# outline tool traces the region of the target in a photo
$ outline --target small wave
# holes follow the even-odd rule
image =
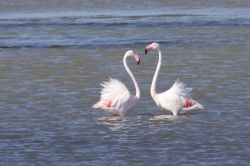
[[[19,27],[46,26],[130,26],[128,25],[137,26],[153,26],[151,25],[160,26],[182,25],[185,26],[209,26],[232,25],[250,25],[250,13],[248,9],[242,8],[190,8],[164,8],[157,10],[151,10],[131,11],[125,10],[111,11],[89,12],[66,12],[44,13],[22,13],[0,14],[0,27]]]
[[[176,17],[185,16],[189,16],[204,15],[199,13],[193,14],[189,12],[184,12],[187,10],[181,10],[177,11],[169,8],[170,9],[162,10],[153,10],[131,11],[125,10],[109,11],[89,12],[58,12],[52,13],[54,12],[40,13],[2,13],[0,16],[0,20],[26,20],[33,19],[31,20],[40,19],[45,19],[64,18],[73,19],[82,18],[86,18],[84,19],[90,18],[94,19],[97,18],[101,19],[114,18],[135,18],[156,17],[169,17],[173,16]]]
[[[160,17],[173,17],[196,16],[203,16],[216,17],[220,16],[229,18],[230,17],[245,18],[249,18],[250,13],[248,8],[243,8],[245,7],[239,8],[235,7],[235,8],[212,7],[204,8],[201,7],[197,8],[175,7],[162,7],[155,9],[148,9],[144,10],[140,9],[134,10],[109,10],[87,11],[72,11],[56,12],[46,11],[48,12],[38,13],[33,12],[31,13],[0,13],[0,20],[22,20],[20,19],[26,20],[33,19],[31,20],[39,19],[43,19],[66,18],[70,18],[74,19],[79,18],[103,18],[101,19],[110,18],[138,18],[155,17],[159,18]]]
[[[221,44],[231,42],[233,41],[221,40],[216,40],[210,41],[212,40],[192,39],[177,39],[173,40],[173,39],[168,40],[164,40],[144,39],[126,39],[122,40],[118,39],[94,40],[83,40],[75,38],[77,39],[69,41],[65,40],[62,40],[62,42],[51,42],[43,40],[44,41],[28,42],[23,41],[12,43],[0,43],[0,48],[83,48],[96,47],[117,46],[121,46],[140,45],[144,45],[152,42],[153,41],[163,44],[168,45],[177,45],[196,44],[216,44],[220,43]]]
[[[60,21],[55,20],[50,22],[20,22],[22,21],[15,22],[0,22],[0,28],[29,27],[41,27],[49,26],[47,27],[66,26],[118,26],[136,26],[140,27],[145,26],[223,26],[227,25],[236,26],[246,26],[250,25],[250,19],[244,18],[238,18],[234,19],[229,19],[213,20],[207,19],[209,20],[199,19],[194,19],[172,20],[123,20],[119,21],[115,20],[111,20],[83,21],[78,21],[74,22],[70,21],[64,21],[60,20]]]

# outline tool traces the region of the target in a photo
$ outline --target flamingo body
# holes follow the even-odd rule
[[[201,105],[196,101],[191,98],[189,93],[193,90],[192,89],[187,87],[186,86],[186,85],[178,80],[177,80],[170,89],[162,93],[156,94],[153,98],[154,102],[155,100],[156,105],[169,111],[171,111],[176,117],[176,115],[185,113],[185,112],[194,110],[201,109],[204,107]]]
[[[110,78],[109,81],[108,81],[101,83],[102,89],[100,93],[101,93],[100,101],[93,105],[93,108],[97,109],[99,108],[106,111],[110,112],[114,115],[125,115],[126,112],[134,106],[135,106],[139,99],[138,97],[132,95],[124,84],[120,81],[116,79]]]

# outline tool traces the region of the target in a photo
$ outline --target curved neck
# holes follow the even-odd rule
[[[134,77],[134,76],[129,68],[127,64],[127,60],[126,62],[128,55],[124,55],[123,62],[125,68],[127,72],[130,76],[134,84],[136,92],[136,95],[134,95],[138,98],[140,98],[140,90],[137,82],[135,78]]]
[[[155,73],[153,77],[153,78],[150,91],[151,92],[151,96],[154,97],[156,94],[156,84],[158,77],[161,66],[161,58],[162,60],[161,51],[159,47],[158,50],[159,58]]]

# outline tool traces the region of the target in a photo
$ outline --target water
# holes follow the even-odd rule
[[[250,69],[250,39],[250,5],[248,1],[227,2],[221,1],[196,2],[192,1],[131,1],[115,2],[94,0],[89,3],[78,1],[48,1],[38,2],[25,0],[21,3],[14,1],[0,2],[0,129],[0,165],[249,165],[250,149],[249,137],[250,117],[249,95]],[[99,110],[92,110],[91,105],[99,99],[100,82],[106,80],[111,76],[120,79],[129,87],[130,91],[134,91],[132,84],[123,67],[122,58],[125,51],[132,48],[141,55],[142,62],[139,67],[132,60],[128,62],[140,85],[142,92],[142,98],[139,104],[123,119],[113,118],[108,114]],[[163,55],[163,63],[157,87],[158,93],[170,87],[177,78],[194,88],[192,96],[205,106],[205,110],[193,112],[176,118],[156,107],[149,94],[149,89],[157,61],[157,52],[146,56],[142,54],[144,46],[154,41],[160,42]]]

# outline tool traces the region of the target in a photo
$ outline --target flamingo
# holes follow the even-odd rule
[[[100,100],[95,104],[92,107],[96,109],[100,108],[101,109],[110,112],[114,115],[117,115],[124,116],[128,110],[129,110],[134,106],[136,105],[140,98],[140,90],[137,82],[127,64],[127,58],[130,57],[134,58],[138,65],[139,65],[140,61],[140,57],[139,56],[136,52],[132,50],[128,50],[124,55],[123,59],[123,63],[125,68],[127,72],[130,76],[132,80],[135,87],[136,92],[135,96],[131,94],[125,85],[120,81],[116,79],[110,78],[109,81],[105,81],[101,83],[102,89],[100,93]]]
[[[162,57],[160,48],[158,43],[154,43],[147,45],[145,48],[145,53],[146,55],[148,51],[153,50],[158,50],[159,58],[155,73],[153,77],[153,78],[150,90],[151,96],[155,102],[157,106],[158,106],[164,109],[172,112],[174,116],[178,116],[176,115],[181,114],[188,112],[187,111],[203,109],[203,106],[196,101],[194,100],[190,97],[190,93],[192,90],[192,88],[188,88],[187,85],[177,80],[175,82],[170,89],[162,93],[157,93],[156,90],[156,84],[159,73],[161,67],[161,63]]]

